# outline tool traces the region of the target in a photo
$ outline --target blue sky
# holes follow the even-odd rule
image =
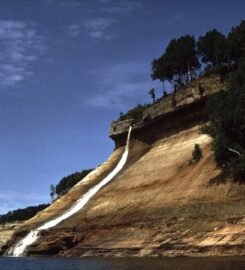
[[[152,82],[150,77],[151,61],[160,55],[171,38],[186,34],[198,36],[211,29],[216,28],[226,34],[233,25],[237,25],[244,18],[245,2],[237,0],[190,1],[172,0],[43,0],[0,0],[0,7],[0,139],[0,214],[13,209],[30,205],[49,202],[49,186],[58,182],[62,177],[79,170],[95,167],[107,159],[115,146],[108,136],[108,132],[111,121],[118,118],[120,111],[124,112],[138,103],[146,103],[150,101],[148,90],[153,87],[157,89],[157,96],[161,95],[161,85],[157,82]]]

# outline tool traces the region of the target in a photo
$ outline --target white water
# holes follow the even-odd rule
[[[17,243],[15,247],[10,248],[8,252],[7,251],[7,256],[11,256],[18,257],[23,255],[27,247],[35,242],[39,237],[39,232],[43,230],[47,230],[57,225],[64,220],[70,217],[77,212],[83,208],[86,204],[99,190],[113,179],[117,173],[121,171],[125,164],[128,156],[129,148],[129,143],[132,127],[130,127],[128,133],[127,141],[125,150],[119,162],[112,172],[107,175],[100,183],[93,187],[76,202],[67,212],[56,218],[40,226],[36,229],[32,231],[25,237]]]

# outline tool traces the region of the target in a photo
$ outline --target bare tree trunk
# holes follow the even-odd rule
[[[189,68],[189,64],[188,66],[188,70],[187,75],[188,73],[188,80],[190,84],[192,78],[191,77],[190,69]]]
[[[228,147],[228,150],[232,152],[238,154],[236,155],[241,156],[241,153],[236,150],[233,149]]]
[[[165,91],[165,87],[164,80],[162,80],[163,90],[164,91]]]

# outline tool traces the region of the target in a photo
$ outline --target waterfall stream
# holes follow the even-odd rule
[[[94,195],[104,186],[108,183],[121,171],[125,164],[128,156],[129,148],[129,143],[132,127],[130,126],[128,133],[126,145],[125,150],[120,160],[117,165],[101,182],[90,189],[79,199],[76,202],[70,209],[63,214],[47,222],[40,226],[36,229],[31,231],[21,240],[13,247],[12,247],[6,252],[6,256],[12,256],[16,257],[23,256],[25,252],[27,247],[35,242],[39,237],[39,231],[47,230],[57,225],[64,220],[70,217],[74,214],[81,210]]]

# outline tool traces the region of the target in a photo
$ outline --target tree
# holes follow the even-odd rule
[[[231,61],[237,63],[239,59],[245,57],[245,21],[243,20],[242,20],[239,26],[233,27],[232,28],[229,34],[227,39],[228,41],[228,55]]]
[[[152,71],[151,76],[152,80],[159,80],[163,82],[164,82],[165,78],[164,77],[163,64],[162,57],[158,58],[160,59],[154,59],[152,62]]]
[[[189,35],[185,35],[187,36],[181,36],[178,40],[177,38],[174,51],[175,57],[173,54],[173,62],[175,58],[176,59],[174,65],[174,74],[177,78],[176,82],[181,86],[181,85],[185,85],[191,81],[192,77],[195,77],[195,71],[200,68],[200,64],[197,56],[196,47],[196,43],[194,37]]]
[[[52,201],[54,201],[56,193],[56,187],[53,185],[51,185],[50,188],[50,196]]]
[[[163,89],[165,89],[164,85],[164,81],[168,81],[171,82],[173,78],[173,69],[170,65],[170,60],[169,62],[166,58],[166,55],[162,55],[159,59],[154,59],[152,63],[152,71],[151,76],[152,80],[159,80],[161,81],[163,85]]]
[[[153,101],[154,104],[156,98],[155,94],[155,90],[153,87],[148,93],[151,97]]]
[[[86,175],[92,171],[92,169],[88,169],[90,170],[84,170],[80,172],[76,172],[61,179],[57,185],[56,186],[52,185],[51,184],[50,191],[51,191],[50,196],[54,198],[59,197],[63,195],[69,191],[74,185],[83,179]]]
[[[21,209],[14,210],[7,213],[3,215],[0,215],[0,224],[3,224],[11,222],[22,221],[27,220],[31,218],[37,214],[37,212],[41,211],[48,207],[50,205],[48,204],[41,204],[37,206],[31,206]]]
[[[201,61],[204,63],[211,63],[214,67],[216,66],[220,66],[224,63],[227,62],[226,53],[226,37],[221,33],[215,29],[212,29],[214,30],[208,32],[203,36],[199,37],[197,44],[198,52],[199,56],[201,57]]]
[[[234,180],[245,182],[245,58],[239,60],[237,70],[233,72],[230,79],[228,91],[221,91],[214,96],[209,98],[208,103],[208,108],[210,123],[203,127],[203,131],[213,137],[212,146],[213,151],[214,149],[215,159],[217,163],[226,175],[233,177]]]
[[[173,82],[179,86],[183,86],[190,82],[191,78],[195,76],[195,72],[200,66],[196,51],[196,43],[194,37],[189,35],[185,35],[187,36],[182,36],[178,39],[172,39],[169,43],[163,55],[158,59],[154,59],[152,63],[152,72],[151,76],[153,80],[158,79],[163,82],[167,80],[172,83]]]

